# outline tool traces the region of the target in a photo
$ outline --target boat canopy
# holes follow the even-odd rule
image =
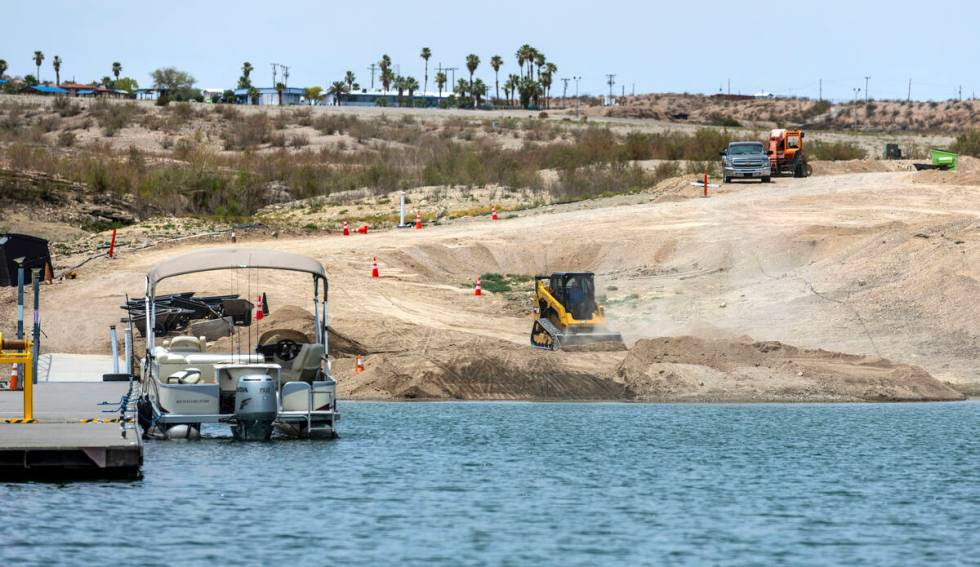
[[[321,263],[309,257],[270,249],[225,248],[197,251],[169,259],[158,264],[146,274],[148,289],[152,290],[162,280],[176,276],[209,271],[237,269],[268,269],[303,272],[311,274],[316,278],[328,279],[325,270]]]

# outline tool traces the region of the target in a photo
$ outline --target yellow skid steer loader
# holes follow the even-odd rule
[[[546,276],[535,276],[534,320],[530,340],[532,347],[547,350],[575,347],[579,350],[626,350],[620,333],[607,331],[604,308],[596,302],[595,295],[594,274],[586,272],[559,272]]]

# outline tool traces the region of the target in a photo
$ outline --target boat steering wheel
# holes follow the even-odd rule
[[[302,345],[292,340],[287,339],[278,341],[275,345],[275,353],[278,358],[284,361],[290,361],[296,358],[302,349]]]

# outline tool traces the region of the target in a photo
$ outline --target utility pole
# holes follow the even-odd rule
[[[576,104],[575,109],[576,107],[575,114],[577,118],[579,115],[579,81],[583,78],[579,76],[575,76],[571,78],[575,81],[575,92]]]
[[[451,86],[454,90],[455,86],[455,71],[459,69],[460,68],[455,67],[452,67],[444,69],[451,72]]]
[[[910,78],[909,77],[908,84],[907,102],[910,102],[911,98],[911,93],[912,79]]]
[[[568,84],[571,78],[566,77],[561,79],[563,83],[562,104],[563,109],[566,105],[567,93]]]
[[[727,81],[727,93],[729,97],[731,94],[731,80],[730,77]]]
[[[282,65],[283,71],[283,77],[284,87],[288,88],[289,68],[288,66],[284,65]]]
[[[609,103],[611,106],[613,97],[613,93],[612,89],[615,83],[615,79],[616,75],[614,74],[607,74],[607,83],[609,87]]]
[[[625,85],[621,85],[621,95],[624,99],[625,97]]]
[[[822,102],[822,79],[823,78],[819,79],[819,90],[818,101]]]
[[[869,76],[865,76],[866,85],[865,88],[865,102],[867,103],[869,100],[869,81],[871,77]]]
[[[275,88],[277,75],[278,65],[277,63],[270,63],[270,65],[272,69],[272,86],[273,90]]]
[[[632,86],[632,96],[636,97],[635,90],[635,82],[633,82],[631,86]]]
[[[960,85],[958,89],[958,100],[961,101],[962,101],[962,85]]]
[[[373,63],[368,67],[368,69],[371,74],[371,89],[373,92],[374,88],[374,81],[375,73],[378,68],[377,64]]]

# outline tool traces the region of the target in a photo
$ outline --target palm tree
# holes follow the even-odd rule
[[[390,69],[391,65],[391,58],[385,53],[379,63],[380,73],[380,80],[381,80],[384,92],[387,93],[394,78],[394,76]]]
[[[482,99],[487,93],[487,87],[481,79],[477,79],[474,84],[472,89],[472,93],[475,99],[476,107],[479,107]]]
[[[455,86],[454,91],[457,97],[457,105],[461,108],[465,107],[465,102],[467,98],[470,91],[469,86],[465,78],[460,78]]]
[[[0,79],[2,79],[8,68],[8,65],[6,61],[2,59],[0,59]]]
[[[40,67],[45,57],[42,51],[38,50],[34,52],[33,59],[37,69],[37,74],[36,78],[40,84]]]
[[[60,85],[60,70],[62,61],[58,55],[55,55],[52,61],[52,65],[56,74],[56,86]]]
[[[421,51],[420,56],[425,62],[424,85],[423,92],[427,91],[428,73],[428,61],[432,54],[430,48],[424,46]]]
[[[122,67],[121,63],[117,62],[113,62],[112,65],[112,72],[117,82],[122,71]]]
[[[533,49],[530,45],[524,44],[517,50],[516,55],[517,60],[519,64],[520,72],[522,78],[524,70],[523,65],[527,62],[533,57],[532,53]]]
[[[328,95],[332,95],[334,98],[336,106],[340,106],[341,100],[344,95],[347,91],[347,84],[343,81],[334,81],[331,85],[327,91]]]
[[[408,92],[409,98],[409,106],[414,108],[414,92],[419,88],[419,84],[414,77],[409,76],[403,79],[405,88]]]
[[[544,54],[535,50],[534,64],[537,66],[537,77],[539,81],[541,77],[541,72],[546,63],[546,58]]]
[[[254,68],[250,62],[246,61],[243,64],[241,69],[243,76],[247,81],[251,72]]]
[[[510,101],[510,96],[512,84],[512,83],[509,79],[507,80],[506,80],[504,85],[505,99],[506,100],[508,105],[509,105]]]
[[[514,97],[517,92],[521,77],[514,74],[510,74],[506,83],[505,88],[509,88],[510,94],[509,103],[510,101],[510,106],[514,107]]]
[[[406,82],[404,76],[396,75],[393,81],[394,87],[397,91],[397,106],[400,107],[402,106],[403,96],[404,91]]]
[[[345,75],[344,81],[347,85],[348,89],[348,92],[353,92],[354,88],[354,85],[356,81],[356,77],[353,71],[348,70]]]
[[[495,73],[495,96],[499,101],[499,71],[500,67],[504,64],[502,57],[498,55],[494,55],[491,59],[490,64],[493,69]]]
[[[275,84],[275,88],[278,94],[278,105],[281,106],[283,105],[283,92],[286,88],[284,82],[279,82]]]
[[[469,54],[466,58],[466,66],[470,76],[470,90],[472,93],[473,81],[473,76],[478,67],[480,63],[480,58],[475,54]]]
[[[255,105],[259,99],[260,95],[259,91],[255,88],[250,85],[247,89],[247,98],[250,102],[250,104]]]
[[[549,94],[552,83],[552,74],[546,69],[541,75],[541,80],[539,81],[543,90],[545,97],[545,108],[549,108]]]
[[[541,93],[541,85],[530,76],[527,76],[520,79],[517,88],[520,98],[520,105],[522,108],[529,109],[532,102],[537,109],[538,98]]]
[[[435,80],[438,88],[439,94],[439,99],[441,103],[441,94],[447,82],[447,75],[441,71],[436,73]]]

